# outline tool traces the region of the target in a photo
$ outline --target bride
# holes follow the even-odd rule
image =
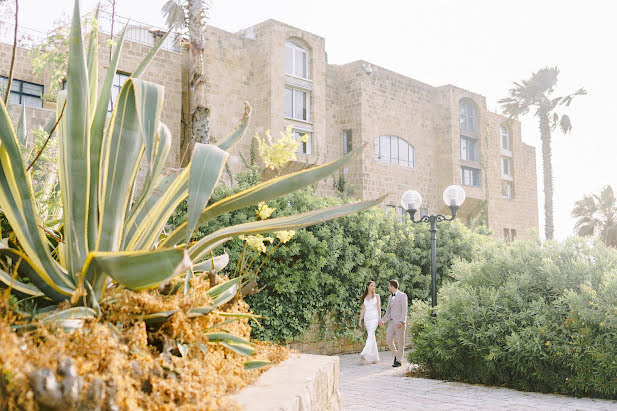
[[[375,293],[376,284],[371,280],[367,285],[362,296],[362,307],[358,324],[361,328],[363,319],[368,334],[365,346],[361,354],[361,364],[368,362],[375,364],[379,361],[379,356],[375,333],[377,326],[382,324],[381,319],[381,305],[380,296]]]

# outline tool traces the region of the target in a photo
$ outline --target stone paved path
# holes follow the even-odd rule
[[[358,365],[359,354],[340,355],[340,390],[344,410],[501,410],[617,410],[617,401],[590,399],[580,399],[551,394],[529,393],[503,388],[456,383],[427,379],[404,377],[408,364],[404,363],[402,367],[396,368],[391,367],[393,358],[389,352],[380,353],[381,361],[378,365]]]

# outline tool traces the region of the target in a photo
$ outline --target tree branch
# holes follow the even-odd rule
[[[10,92],[13,76],[13,72],[16,53],[17,42],[18,30],[18,0],[15,0],[15,17],[14,38],[14,42],[12,52],[12,56],[11,60],[8,80],[7,87],[4,98],[4,103],[6,107],[9,98]]]
[[[45,141],[40,150],[28,167],[26,171],[29,171],[33,166],[44,150],[59,123],[59,122],[63,115],[66,105],[66,101],[65,101],[62,108],[61,112],[54,125],[48,135]]]

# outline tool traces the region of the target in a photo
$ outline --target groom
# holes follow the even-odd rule
[[[406,294],[398,290],[399,284],[397,280],[390,280],[388,284],[388,288],[391,293],[389,298],[386,312],[381,322],[388,324],[386,339],[388,345],[395,357],[393,367],[400,367],[405,347],[406,320],[408,309],[408,299]],[[396,347],[393,341],[396,336]]]

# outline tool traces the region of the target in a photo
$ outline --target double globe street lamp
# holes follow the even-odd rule
[[[431,281],[431,304],[434,309],[436,305],[437,296],[436,291],[436,241],[437,223],[443,221],[451,221],[455,219],[458,210],[464,202],[466,197],[465,191],[460,186],[452,185],[446,188],[443,193],[443,199],[445,203],[451,210],[451,216],[447,217],[441,214],[421,216],[417,221],[414,214],[419,210],[422,203],[422,197],[417,191],[411,190],[407,191],[402,195],[401,202],[403,208],[408,212],[413,223],[430,223],[431,243],[431,266],[432,270]]]

